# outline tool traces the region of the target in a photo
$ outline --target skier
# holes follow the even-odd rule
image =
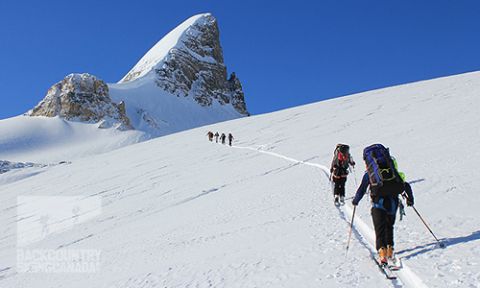
[[[220,137],[220,139],[223,145],[224,143],[225,145],[226,136],[223,132]]]
[[[207,135],[210,142],[214,141],[213,140],[213,136],[214,136],[213,132],[209,131],[206,135]]]
[[[337,144],[334,153],[334,157],[332,161],[330,171],[331,175],[330,177],[334,184],[334,202],[336,206],[344,204],[345,194],[345,186],[347,179],[349,165],[355,166],[355,163],[352,158],[349,152],[349,146],[344,144]]]
[[[229,132],[228,138],[229,142],[229,146],[232,146],[232,142],[234,138],[232,134],[230,133]]]
[[[214,134],[216,142],[217,144],[218,142],[219,135],[218,131]]]
[[[383,265],[387,265],[389,260],[394,261],[394,226],[397,209],[399,205],[399,199],[398,195],[403,194],[407,200],[407,206],[414,206],[414,200],[413,193],[410,184],[404,181],[405,174],[398,172],[396,160],[389,155],[389,149],[380,144],[374,144],[364,149],[363,155],[366,165],[366,170],[352,203],[356,207],[366,192],[368,187],[370,188],[371,203],[372,203],[371,213],[375,231],[376,239],[376,248],[378,252],[379,262]]]

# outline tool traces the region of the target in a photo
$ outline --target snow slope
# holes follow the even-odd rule
[[[178,97],[170,94],[160,89],[153,80],[143,78],[136,81],[119,84],[109,84],[110,92],[112,99],[118,103],[123,100],[126,104],[127,114],[136,130],[143,132],[151,137],[155,137],[162,136],[196,127],[237,118],[242,117],[231,105],[221,105],[214,101],[211,106],[202,107],[190,97]]]
[[[4,160],[20,162],[33,162],[47,164],[63,161],[68,161],[90,155],[102,153],[141,141],[149,137],[143,132],[133,130],[125,131],[120,131],[112,128],[108,129],[99,129],[97,124],[89,124],[78,122],[67,121],[58,117],[51,118],[47,117],[38,117],[18,116],[0,121],[0,160]]]
[[[478,111],[480,88],[480,72],[461,75],[373,91],[258,116],[234,120],[166,136],[99,155],[76,160],[67,165],[45,167],[39,174],[0,186],[0,226],[4,230],[0,239],[0,287],[476,287],[480,286],[480,267],[479,197],[472,197],[479,179],[476,166],[480,159],[479,145],[480,139],[480,118]],[[361,175],[361,152],[364,146],[377,142],[388,145],[412,184],[416,198],[416,206],[436,233],[448,246],[444,249],[436,248],[433,239],[409,207],[406,219],[396,224],[396,248],[405,266],[397,282],[387,281],[370,259],[372,231],[368,199],[363,199],[357,210],[354,237],[347,257],[345,251],[351,207],[338,209],[333,206],[330,184],[324,170],[331,160],[333,148],[337,142],[349,143],[358,165],[356,173],[357,181]],[[40,198],[17,198],[21,196],[80,197],[77,202],[101,200],[101,207],[91,211],[79,209],[84,219],[64,229],[51,229],[43,238],[18,248],[17,228],[40,221],[40,213],[24,208],[35,207]],[[100,264],[95,273],[18,273],[16,266],[17,253],[19,248],[65,250],[93,249],[101,251]],[[207,130],[233,133],[237,137],[233,147],[207,142],[205,134]],[[347,182],[347,197],[354,195],[354,175]],[[64,222],[74,217],[70,214],[62,215]]]

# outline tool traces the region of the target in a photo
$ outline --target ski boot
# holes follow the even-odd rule
[[[339,200],[339,196],[337,195],[335,195],[334,202],[335,206],[339,206],[340,204]]]
[[[394,249],[392,245],[387,245],[387,252],[386,252],[388,260],[393,260],[394,258]]]
[[[341,205],[345,205],[345,197],[344,196],[340,196],[340,203]]]
[[[379,262],[383,265],[388,265],[387,253],[387,249],[385,247],[381,247],[378,251],[379,258]]]
[[[396,257],[394,253],[394,249],[392,245],[387,245],[387,258],[390,269],[394,271],[395,270],[399,270],[401,267],[400,260]]]

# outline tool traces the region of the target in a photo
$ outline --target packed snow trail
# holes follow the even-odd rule
[[[375,233],[361,218],[357,216],[354,221],[354,228],[357,232],[357,238],[359,241],[363,241],[358,237],[362,237],[368,245],[366,247],[372,253],[377,254],[375,247],[373,244],[375,241]],[[399,270],[394,272],[402,282],[405,287],[426,288],[427,287],[420,277],[415,274],[402,260],[402,268]],[[342,213],[350,218],[353,212],[353,208],[349,205],[345,205]]]
[[[354,221],[354,225],[353,229],[358,233],[355,233],[357,240],[364,244],[365,248],[369,249],[371,253],[378,254],[373,244],[375,241],[375,232],[357,215]],[[232,145],[231,147],[239,149],[245,149],[254,151],[280,158],[291,162],[321,169],[325,174],[328,180],[330,179],[329,168],[323,165],[306,161],[296,159],[270,151],[266,151],[262,150],[263,145],[256,148]],[[419,276],[417,276],[402,260],[402,269],[395,271],[395,273],[401,281],[404,287],[426,288],[429,286],[426,286]],[[350,204],[346,204],[340,212],[343,219],[348,223],[352,217],[353,209]],[[394,286],[398,286],[397,281],[393,280],[392,282]]]
[[[328,180],[330,176],[330,173],[329,168],[323,165],[306,161],[294,159],[274,152],[262,150],[262,145],[257,148],[249,147],[245,147],[232,145],[231,147],[239,149],[246,149],[258,152],[276,157],[281,158],[294,163],[301,164],[318,168],[322,170],[325,174]]]

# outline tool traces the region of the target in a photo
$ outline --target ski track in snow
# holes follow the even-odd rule
[[[357,215],[354,221],[354,225],[355,235],[358,241],[359,241],[372,253],[377,254],[373,244],[375,240],[375,232]],[[394,272],[401,281],[403,285],[399,285],[398,281],[392,280],[393,287],[405,287],[426,288],[428,287],[417,274],[415,274],[402,260],[402,269]],[[263,146],[259,146],[258,148],[231,145],[232,148],[250,150],[280,158],[291,162],[321,169],[325,174],[328,180],[329,178],[329,167],[320,164],[296,159],[270,151],[266,151],[262,150]],[[339,210],[343,219],[349,223],[353,212],[353,208],[349,204],[345,204],[343,210]]]

